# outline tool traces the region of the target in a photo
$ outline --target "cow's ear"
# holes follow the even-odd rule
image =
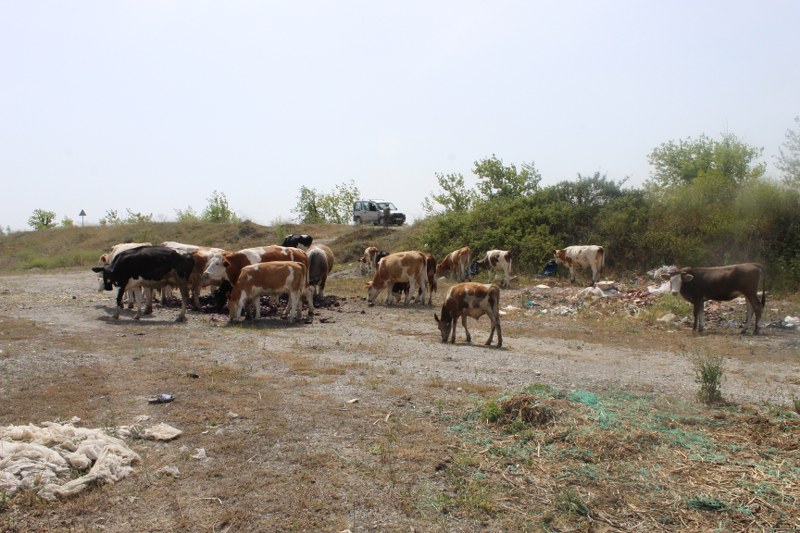
[[[683,282],[688,282],[692,281],[694,277],[692,274],[685,273],[681,275]]]
[[[231,265],[228,259],[223,259],[222,263],[225,268],[229,267]]]
[[[92,267],[92,271],[98,273],[103,271],[104,269],[104,267]]]
[[[437,324],[441,321],[440,320],[437,314],[435,312],[434,317],[434,318]]]

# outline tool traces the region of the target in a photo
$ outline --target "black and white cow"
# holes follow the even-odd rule
[[[307,234],[290,234],[285,237],[281,245],[285,247],[295,247],[305,251],[310,247],[313,241],[313,237]]]
[[[173,249],[159,246],[146,246],[124,251],[118,254],[110,264],[103,267],[93,267],[94,272],[102,273],[105,290],[113,290],[114,286],[119,287],[113,317],[118,320],[123,293],[135,287],[143,287],[147,289],[160,288],[168,284],[179,288],[181,295],[181,311],[176,321],[185,321],[186,308],[188,297],[188,281],[194,267],[194,261],[191,255],[183,254]],[[137,297],[137,312],[134,318],[138,320],[141,316],[141,297]],[[152,312],[152,303],[148,295],[146,313]],[[145,291],[149,296],[152,291]]]

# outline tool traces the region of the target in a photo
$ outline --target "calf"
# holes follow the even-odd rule
[[[333,267],[335,258],[333,252],[327,245],[321,244],[313,244],[308,252],[308,280],[309,286],[314,287],[316,294],[320,299],[324,299],[324,291],[327,279]]]
[[[310,247],[313,241],[313,237],[307,234],[290,234],[285,237],[282,243],[282,247],[294,247],[299,248],[305,251]]]
[[[505,288],[509,287],[510,277],[510,272],[512,261],[512,255],[510,251],[496,250],[488,250],[484,258],[476,261],[478,268],[483,268],[487,270],[488,274],[488,282],[492,284],[492,279],[494,271],[498,272],[497,276],[499,277],[499,272],[503,272],[503,281],[501,286]]]
[[[194,262],[191,256],[180,253],[170,248],[151,246],[130,249],[119,253],[112,262],[104,267],[93,267],[94,272],[102,272],[105,290],[112,290],[113,286],[119,287],[114,315],[115,320],[119,318],[119,312],[124,292],[137,287],[148,289],[160,288],[167,284],[176,286],[180,289],[182,306],[177,321],[185,321],[186,306],[188,298],[188,280],[194,266]],[[141,316],[141,298],[137,297],[138,308],[134,318],[138,320]],[[148,297],[147,312],[151,309],[150,297]]]
[[[467,327],[467,316],[478,319],[485,314],[489,317],[492,326],[490,335],[485,344],[490,346],[496,329],[498,338],[497,347],[502,347],[502,335],[500,323],[499,304],[500,290],[496,285],[471,282],[466,282],[451,286],[448,291],[441,310],[441,319],[434,313],[434,318],[440,331],[443,342],[447,342],[449,335],[451,343],[455,343],[457,320],[460,316],[465,330],[467,343],[471,343],[471,336]]]
[[[373,306],[376,298],[383,290],[387,290],[387,305],[391,305],[393,299],[391,290],[396,282],[409,282],[409,292],[406,296],[404,304],[408,305],[411,294],[417,294],[417,288],[422,287],[422,298],[418,302],[424,302],[424,296],[427,285],[426,266],[426,258],[421,252],[415,251],[391,253],[378,262],[376,271],[372,281],[367,284],[368,292],[368,306]]]
[[[595,284],[598,278],[598,274],[604,265],[604,260],[605,256],[603,247],[595,245],[583,245],[579,246],[570,246],[564,249],[556,249],[554,252],[554,260],[567,266],[570,271],[571,282],[575,283],[575,267],[590,268],[592,272],[592,285]]]
[[[465,246],[450,253],[437,265],[435,275],[439,276],[451,270],[455,272],[455,278],[460,281],[466,277],[470,277],[469,271],[472,260],[472,252],[470,248]]]
[[[704,331],[704,300],[728,301],[743,295],[747,301],[746,318],[742,333],[746,332],[753,314],[755,314],[754,336],[759,334],[760,321],[765,303],[766,291],[762,285],[762,297],[759,303],[757,292],[759,281],[764,277],[764,267],[753,262],[726,266],[701,268],[685,267],[680,269],[673,267],[661,276],[663,280],[670,281],[670,288],[673,295],[679,294],[693,305],[693,330]]]
[[[304,264],[292,261],[274,261],[263,263],[258,263],[243,267],[231,292],[228,305],[229,309],[229,320],[232,322],[238,319],[244,307],[248,304],[255,306],[255,319],[260,319],[260,306],[258,302],[260,296],[265,295],[277,297],[288,292],[288,302],[287,307],[289,319],[293,322],[301,317],[301,299],[306,290],[307,271]]]

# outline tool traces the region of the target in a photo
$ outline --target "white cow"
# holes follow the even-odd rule
[[[575,283],[575,268],[591,268],[592,274],[592,285],[594,285],[598,279],[598,272],[603,269],[605,255],[603,247],[595,245],[582,245],[578,246],[570,246],[564,249],[558,249],[554,251],[554,257],[556,261],[568,266],[570,271],[571,281]]]
[[[502,287],[507,288],[509,285],[512,260],[512,255],[510,251],[498,250],[488,250],[484,258],[475,262],[479,268],[485,268],[488,272],[488,282],[492,283],[493,272],[496,271],[499,278],[499,272],[503,272],[503,278]]]

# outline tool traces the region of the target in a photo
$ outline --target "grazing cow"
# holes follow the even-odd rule
[[[229,300],[229,320],[232,322],[239,318],[244,307],[249,304],[255,307],[255,319],[260,319],[260,306],[258,300],[262,295],[277,297],[288,292],[288,316],[292,322],[300,318],[302,308],[301,299],[306,291],[308,275],[304,264],[296,261],[271,261],[244,266],[241,270],[237,280],[232,289]]]
[[[554,252],[554,259],[568,267],[570,271],[571,282],[575,283],[575,267],[591,268],[592,274],[592,286],[597,282],[599,271],[603,269],[605,256],[603,247],[595,245],[584,245],[580,246],[570,246],[564,249],[556,249]]]
[[[308,259],[308,269],[309,285],[315,288],[316,295],[322,300],[324,297],[324,291],[328,275],[332,271],[335,259],[333,252],[327,245],[321,244],[313,244],[307,253]]]
[[[182,254],[172,249],[164,247],[149,246],[136,248],[120,252],[110,264],[103,267],[93,267],[93,272],[102,272],[105,289],[112,290],[114,285],[119,287],[114,315],[115,320],[119,318],[119,312],[124,292],[135,287],[143,287],[147,289],[160,288],[167,284],[176,286],[180,289],[182,306],[177,321],[185,321],[186,306],[188,298],[188,280],[194,266],[194,262],[191,256]],[[134,318],[138,320],[141,316],[141,298],[137,297],[138,309]],[[148,311],[152,305],[148,297]]]
[[[396,282],[409,282],[409,293],[406,294],[405,302],[407,306],[411,294],[417,294],[417,290],[420,286],[423,292],[422,297],[417,303],[424,302],[424,294],[427,286],[426,265],[426,258],[423,253],[416,251],[391,253],[378,262],[376,271],[372,281],[367,284],[368,292],[368,306],[373,306],[376,298],[383,290],[387,290],[387,305],[391,305],[393,299],[391,290]]]
[[[755,314],[754,336],[759,334],[760,321],[765,303],[766,294],[765,287],[762,287],[762,297],[760,303],[757,294],[759,281],[764,277],[764,267],[753,262],[726,266],[701,268],[685,267],[680,269],[673,267],[661,276],[664,281],[670,280],[670,288],[673,295],[679,294],[693,305],[693,330],[704,331],[704,300],[728,301],[743,295],[747,301],[746,318],[742,333],[746,332],[753,314]]]
[[[294,247],[299,248],[305,251],[310,247],[313,241],[313,237],[307,234],[290,234],[285,237],[282,243],[282,246],[287,247]]]
[[[426,267],[427,279],[429,290],[428,300],[427,304],[432,305],[432,294],[437,291],[438,287],[435,273],[437,264],[435,257],[431,254],[422,252],[426,259]],[[410,285],[406,282],[401,282],[393,284],[392,293],[395,298],[395,302],[399,302],[402,296],[410,292]],[[414,301],[422,298],[422,288],[420,287]]]
[[[492,284],[492,279],[494,271],[498,272],[497,276],[499,277],[499,272],[503,272],[503,281],[501,286],[505,288],[509,287],[510,277],[510,273],[512,261],[512,255],[510,251],[496,250],[488,250],[484,258],[476,261],[478,268],[485,268],[488,272],[488,282]]]
[[[465,246],[450,253],[437,265],[435,275],[440,276],[449,271],[454,270],[456,280],[462,280],[466,277],[471,278],[469,270],[472,260],[472,252],[470,248]]]
[[[173,241],[166,241],[160,244],[162,246],[174,249],[179,252],[192,255],[195,265],[189,280],[193,304],[198,311],[201,307],[200,296],[201,289],[208,286],[219,286],[221,281],[215,281],[208,279],[204,279],[203,274],[207,265],[213,258],[220,257],[229,251],[219,248],[215,248],[181,243]],[[162,304],[165,304],[167,300],[171,297],[171,287],[165,287],[162,290]]]
[[[262,247],[250,248],[224,254],[220,257],[214,257],[209,260],[202,277],[205,282],[217,281],[222,284],[221,288],[226,286],[225,281],[229,285],[228,290],[235,286],[241,271],[246,266],[263,262],[280,261],[297,261],[306,266],[306,277],[308,273],[308,258],[305,252],[297,248],[271,245]],[[313,315],[313,300],[308,292],[306,296],[309,316]],[[309,282],[306,278],[306,288]]]
[[[485,314],[490,318],[492,327],[490,335],[485,344],[490,346],[496,329],[498,338],[497,347],[502,347],[502,335],[500,323],[499,304],[500,290],[496,285],[471,282],[466,282],[451,286],[448,291],[441,310],[441,319],[434,313],[434,318],[440,331],[443,342],[447,342],[449,335],[451,343],[455,343],[457,320],[460,316],[465,330],[467,343],[471,343],[471,336],[467,328],[467,316],[478,319]]]

